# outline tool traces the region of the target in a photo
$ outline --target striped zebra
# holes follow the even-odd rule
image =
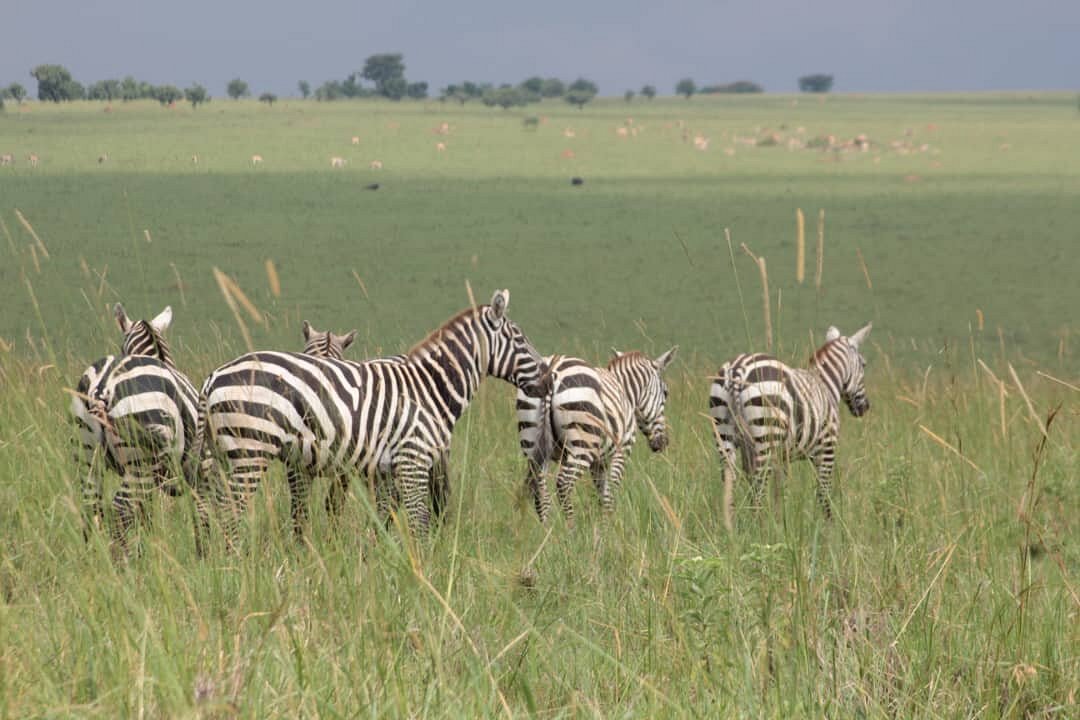
[[[331,332],[315,330],[306,320],[302,322],[305,341],[304,354],[320,357],[343,360],[343,352],[355,341],[356,329],[345,335],[337,335]],[[441,454],[433,469],[430,485],[433,515],[440,516],[448,504],[450,491],[449,472],[449,448],[445,448]],[[344,502],[345,490],[339,483],[332,483],[326,501],[326,510],[332,518],[336,516]],[[407,355],[395,355],[379,359],[386,362],[404,363]]]
[[[835,326],[828,329],[825,344],[810,358],[807,369],[791,368],[775,358],[764,354],[742,354],[722,366],[711,387],[709,410],[714,422],[718,449],[724,459],[725,503],[725,521],[731,527],[731,502],[736,453],[741,456],[743,470],[751,479],[756,507],[762,506],[765,481],[769,470],[795,459],[809,459],[817,470],[817,497],[826,517],[831,517],[830,493],[838,437],[841,399],[856,418],[862,416],[870,407],[864,384],[865,359],[859,349],[871,331],[871,323],[845,338]]]
[[[193,446],[197,420],[196,406],[197,394],[192,384],[175,366],[164,332],[171,323],[172,311],[169,307],[152,320],[131,321],[119,302],[113,310],[124,339],[120,356],[109,355],[95,362],[80,377],[71,406],[79,437],[78,461],[80,468],[86,534],[103,520],[102,494],[103,464],[121,476],[121,484],[111,503],[117,518],[113,535],[122,547],[126,534],[137,516],[147,519],[145,504],[155,487],[174,497],[182,492],[182,484],[178,481],[184,459]]]
[[[218,511],[228,544],[237,547],[239,517],[272,461],[281,460],[287,469],[294,534],[302,534],[312,476],[333,473],[344,492],[351,472],[362,474],[374,483],[379,514],[388,517],[397,484],[412,530],[425,535],[430,519],[425,497],[433,467],[450,443],[452,428],[473,397],[484,375],[499,377],[529,392],[543,393],[547,366],[523,333],[506,315],[510,292],[503,290],[495,292],[490,305],[465,309],[431,333],[401,359],[355,363],[282,352],[260,352],[245,354],[211,373],[200,392],[200,457],[205,459],[197,481],[197,506],[200,516],[200,534],[206,531],[210,503]]]
[[[616,350],[606,368],[597,368],[578,358],[556,355],[544,359],[550,368],[551,392],[546,397],[534,398],[519,391],[516,404],[521,449],[528,461],[527,484],[541,523],[547,523],[551,504],[544,472],[549,461],[562,462],[555,482],[558,499],[569,524],[573,522],[572,491],[580,474],[587,469],[591,471],[602,508],[608,512],[613,508],[614,494],[620,486],[626,458],[635,439],[635,426],[646,436],[653,451],[662,451],[668,444],[665,410],[668,389],[662,375],[677,353],[677,345],[654,360],[639,352],[620,353]]]

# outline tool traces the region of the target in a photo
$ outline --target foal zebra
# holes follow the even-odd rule
[[[557,355],[546,358],[551,376],[551,394],[536,400],[519,391],[516,404],[521,448],[528,461],[527,483],[540,521],[545,524],[549,516],[551,503],[544,472],[549,460],[561,461],[556,483],[558,499],[568,522],[572,523],[574,513],[571,496],[578,477],[586,469],[590,468],[603,510],[613,509],[614,493],[620,486],[626,457],[635,439],[635,425],[649,440],[653,452],[663,450],[668,444],[665,411],[668,389],[662,374],[675,356],[677,345],[654,360],[639,352],[616,353],[606,368],[595,368],[579,358]]]
[[[730,529],[731,497],[736,451],[741,455],[743,469],[752,481],[755,506],[761,507],[766,477],[773,461],[785,462],[794,459],[809,459],[817,470],[817,498],[827,519],[831,516],[830,493],[839,428],[839,406],[842,399],[854,416],[861,417],[870,407],[864,384],[865,359],[858,349],[869,335],[872,324],[867,325],[849,337],[842,336],[837,328],[831,326],[826,333],[826,343],[813,354],[806,369],[791,368],[773,357],[761,354],[742,354],[722,366],[711,387],[709,412],[714,421],[717,445],[724,461],[725,500],[725,520]]]
[[[192,384],[175,366],[164,332],[172,321],[172,310],[168,307],[151,321],[131,321],[119,302],[114,309],[116,320],[124,336],[121,354],[105,356],[86,369],[79,381],[70,407],[78,429],[80,446],[77,458],[81,467],[84,514],[87,532],[103,519],[102,496],[102,461],[122,477],[121,485],[112,502],[118,521],[114,529],[114,536],[121,545],[136,515],[147,517],[144,506],[155,486],[174,496],[182,492],[178,479],[183,462],[192,447],[197,423],[196,403],[197,394]]]
[[[199,440],[204,463],[197,479],[201,532],[207,526],[207,499],[219,510],[228,502],[233,508],[222,520],[228,544],[237,547],[238,519],[273,459],[282,461],[287,468],[294,533],[302,534],[312,476],[333,472],[343,491],[347,489],[349,472],[358,472],[373,480],[380,514],[388,516],[393,494],[389,484],[398,483],[411,529],[422,536],[430,523],[425,495],[433,468],[449,444],[453,427],[474,395],[484,374],[502,378],[531,393],[543,393],[547,369],[538,353],[515,323],[506,316],[510,292],[496,291],[490,305],[463,310],[415,346],[404,358],[356,363],[282,352],[248,353],[214,371],[204,383],[199,400]],[[208,485],[219,462],[226,478],[211,489]]]

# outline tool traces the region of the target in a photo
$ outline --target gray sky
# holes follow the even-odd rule
[[[27,73],[38,63],[61,63],[82,83],[130,74],[153,83],[205,84],[214,96],[223,95],[226,82],[236,75],[248,81],[253,91],[295,95],[297,80],[306,79],[314,86],[360,69],[366,56],[379,52],[404,52],[408,79],[428,81],[433,90],[459,80],[516,82],[535,74],[571,80],[583,75],[597,82],[605,96],[650,83],[669,95],[678,79],[688,76],[703,84],[748,78],[775,92],[794,92],[798,75],[819,71],[836,75],[836,91],[869,92],[1017,89],[1077,89],[1080,84],[1080,0],[821,0],[817,2],[696,0],[539,0],[470,0],[358,2],[354,0],[172,0],[0,0],[0,83],[21,82],[34,95],[37,83]]]

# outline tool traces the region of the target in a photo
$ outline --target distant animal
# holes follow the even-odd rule
[[[360,143],[360,137],[358,136],[352,136],[351,140],[351,144],[354,145],[359,145]]]
[[[575,159],[575,152],[570,149],[564,149],[561,154],[562,159]]]
[[[0,156],[0,166],[12,165],[14,161],[13,154],[7,153]]]
[[[628,137],[628,129],[625,127],[617,127],[616,132],[617,136],[624,138]]]
[[[370,169],[375,170],[380,170],[384,167],[382,161],[378,160],[373,160],[370,164]]]
[[[777,470],[785,461],[801,458],[810,459],[817,471],[817,498],[827,519],[832,515],[830,497],[839,425],[839,407],[842,400],[855,417],[862,417],[870,408],[864,383],[865,359],[859,350],[871,331],[872,324],[868,324],[849,337],[844,337],[836,327],[828,328],[825,344],[814,353],[807,369],[792,368],[772,356],[761,354],[742,354],[723,365],[711,384],[709,411],[714,423],[716,440],[724,465],[725,494],[730,498],[736,458],[741,457],[743,470],[751,480],[755,506],[761,507],[765,481],[770,470]],[[729,504],[724,510],[729,526],[731,508]]]
[[[251,156],[251,162],[253,166],[258,165],[263,163],[263,159],[261,155],[256,154]]]
[[[584,184],[583,178],[575,176],[571,178],[571,184],[574,186],[580,186]]]
[[[563,132],[564,137],[569,138],[575,138],[576,134],[574,130],[570,128],[565,128]]]
[[[130,321],[122,305],[116,304],[114,314],[124,338],[120,355],[101,358],[85,370],[77,384],[71,407],[80,439],[79,459],[86,536],[103,518],[102,477],[106,466],[121,475],[121,484],[111,503],[118,520],[112,532],[119,545],[124,546],[126,533],[138,516],[147,519],[145,504],[156,487],[171,495],[178,495],[183,484],[179,477],[194,443],[197,392],[188,379],[176,368],[164,334],[172,320],[172,310],[168,306],[153,320]]]
[[[442,142],[440,142],[436,144],[436,148],[438,152],[445,152],[446,150],[446,144]]]
[[[105,163],[108,159],[108,157],[107,153],[103,153],[98,156],[97,160],[99,164],[101,164]]]
[[[330,158],[330,163],[332,168],[344,168],[346,162],[344,158],[335,156]]]
[[[37,167],[39,163],[39,156],[35,153],[29,153],[28,157],[28,161],[31,167]]]
[[[665,412],[668,389],[662,375],[677,353],[677,345],[654,360],[639,352],[622,353],[615,350],[606,368],[597,368],[578,358],[557,355],[544,358],[549,368],[550,392],[537,399],[519,391],[516,402],[521,450],[528,460],[527,484],[541,523],[547,523],[551,503],[543,470],[551,460],[560,463],[556,484],[558,500],[569,523],[573,520],[572,492],[579,474],[590,469],[604,511],[613,509],[614,494],[620,486],[625,462],[639,429],[646,436],[653,451],[661,451],[669,444]]]
[[[197,165],[199,162],[199,158],[198,154],[193,154],[191,157],[191,163]]]
[[[372,183],[365,186],[365,189],[370,191],[374,191],[379,189],[381,184],[377,183]]]

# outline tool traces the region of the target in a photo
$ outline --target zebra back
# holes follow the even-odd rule
[[[669,392],[663,373],[673,360],[678,350],[677,344],[654,360],[637,351],[623,353],[613,348],[613,356],[607,366],[608,371],[618,377],[627,396],[633,404],[639,430],[649,439],[650,447],[653,451],[663,450],[669,442],[665,415],[666,403]]]

